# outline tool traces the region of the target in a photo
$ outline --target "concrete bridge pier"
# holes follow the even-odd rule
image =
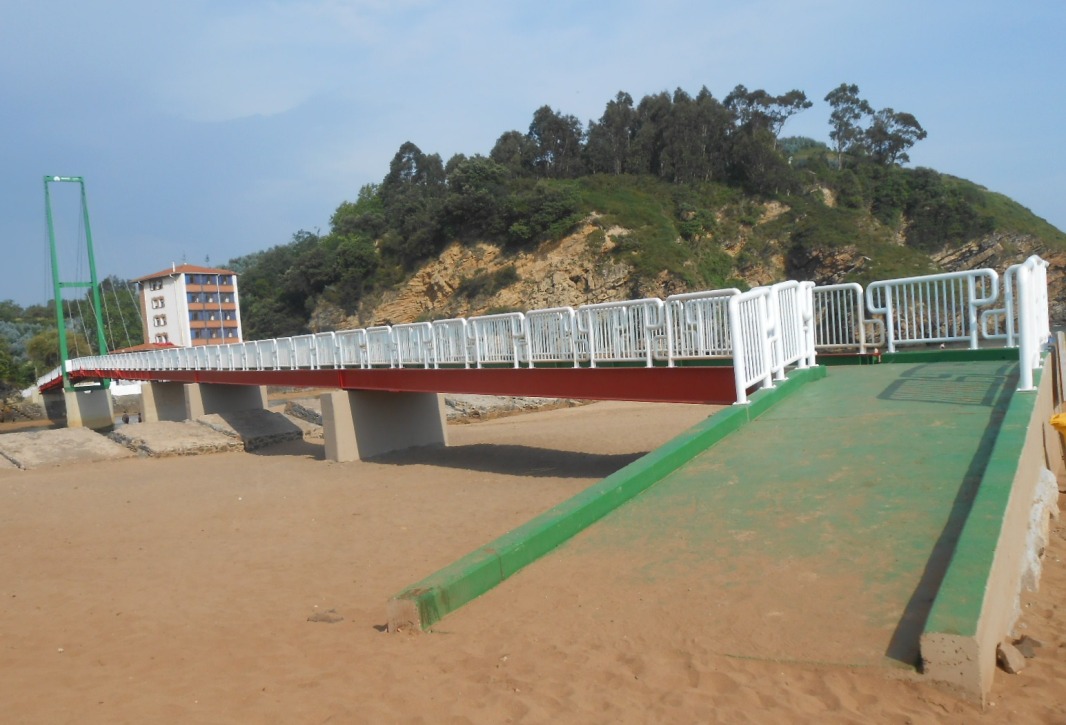
[[[443,396],[436,393],[388,392],[374,391],[338,391],[321,395],[321,403],[326,459],[339,462],[361,460],[396,450],[419,446],[447,446],[446,420]]]
[[[267,391],[265,386],[212,384],[188,384],[176,382],[148,382],[141,387],[145,422],[190,420],[209,414],[230,412],[241,410],[263,409],[267,408]]]
[[[95,430],[105,430],[114,427],[114,410],[112,397],[109,389],[95,388],[70,391],[66,390],[44,393],[42,402],[49,419],[55,421],[65,418],[67,427],[83,427]]]
[[[185,384],[176,382],[144,382],[141,389],[143,410],[141,419],[146,422],[174,421],[179,422],[187,419],[185,397]]]

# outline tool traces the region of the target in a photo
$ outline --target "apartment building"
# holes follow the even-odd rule
[[[145,342],[186,347],[229,343],[243,341],[240,318],[237,275],[230,270],[182,264],[133,280],[139,285]]]

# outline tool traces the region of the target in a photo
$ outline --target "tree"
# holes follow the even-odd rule
[[[632,173],[643,174],[652,174],[660,177],[664,176],[663,156],[664,138],[670,123],[672,108],[671,96],[665,92],[649,96],[645,96],[638,105],[636,111],[635,127],[629,160],[627,165]]]
[[[507,168],[484,156],[476,155],[471,158],[463,157],[449,161],[448,190],[444,205],[445,225],[453,234],[481,235],[493,238],[501,236],[505,229],[503,215],[504,206],[509,193],[510,173]]]
[[[603,114],[598,122],[590,122],[587,135],[586,150],[589,171],[595,172],[610,173],[616,175],[628,171],[627,164],[636,124],[636,113],[631,95],[620,90],[614,99],[608,102]]]
[[[535,145],[529,136],[518,131],[513,130],[505,133],[499,137],[490,153],[490,158],[497,163],[505,167],[515,176],[527,176],[532,174],[534,157],[536,153]]]
[[[677,183],[693,183],[707,181],[724,174],[727,166],[727,150],[729,133],[732,129],[732,121],[729,111],[704,87],[694,99],[679,88],[674,93],[669,120],[663,132],[662,164],[664,178]]]
[[[27,355],[41,375],[58,366],[60,361],[60,355],[59,334],[57,329],[53,328],[44,331],[33,337],[27,344]],[[68,353],[71,357],[91,355],[92,349],[85,335],[69,328],[66,333]]]
[[[528,136],[534,147],[533,168],[540,176],[548,178],[574,178],[583,174],[583,166],[581,160],[583,138],[584,134],[580,120],[571,115],[563,115],[556,112],[548,106],[543,106],[535,112],[529,128]]]
[[[926,138],[927,134],[914,116],[908,113],[898,113],[889,107],[875,113],[870,126],[864,133],[865,144],[872,157],[880,163],[888,165],[909,162],[909,157],[906,151],[918,141]]]
[[[744,85],[737,85],[724,101],[724,105],[734,113],[740,128],[752,132],[763,130],[770,132],[775,142],[783,126],[791,116],[813,105],[802,91],[794,90],[778,96],[773,96],[763,90],[748,91]]]
[[[868,102],[858,96],[859,90],[857,85],[843,83],[827,95],[824,100],[829,103],[833,110],[830,115],[830,139],[834,141],[838,168],[843,168],[843,154],[854,150],[861,145],[864,135],[860,122],[865,118],[873,114],[872,108]]]
[[[404,142],[390,164],[390,169],[379,190],[387,228],[392,233],[383,239],[382,248],[398,263],[406,267],[434,252],[440,240],[440,224],[441,210],[446,189],[444,167],[438,154],[426,155],[412,142]]]
[[[343,236],[361,234],[374,238],[378,237],[386,230],[386,223],[383,204],[379,192],[380,187],[376,184],[367,184],[360,188],[356,202],[343,201],[330,218],[331,234]]]

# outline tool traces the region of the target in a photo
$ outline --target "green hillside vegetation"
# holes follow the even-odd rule
[[[779,96],[738,86],[722,101],[703,88],[694,97],[680,89],[635,100],[622,91],[606,104],[602,117],[587,124],[545,106],[536,111],[527,131],[503,132],[487,155],[440,157],[408,142],[399,147],[382,182],[363,187],[355,200],[338,205],[326,234],[296,233],[290,243],[229,262],[241,276],[242,316],[249,339],[307,332],[312,311],[323,301],[352,313],[364,299],[399,283],[422,262],[437,255],[448,243],[494,242],[512,253],[569,234],[588,218],[599,226],[589,243],[612,242],[610,253],[631,266],[638,281],[668,276],[689,289],[747,285],[744,278],[774,255],[786,259],[786,272],[805,277],[809,260],[836,249],[852,249],[870,260],[846,276],[858,282],[935,271],[928,253],[998,232],[1032,236],[1051,249],[1066,249],[1066,235],[1010,200],[970,182],[923,168],[906,168],[909,149],[927,135],[915,117],[889,108],[875,110],[853,85],[843,84],[825,96],[831,107],[829,145],[811,138],[779,136],[788,119],[812,106],[803,92],[794,90]],[[516,281],[513,274],[482,274],[463,281],[458,293],[472,298]],[[764,221],[770,203],[784,212]]]

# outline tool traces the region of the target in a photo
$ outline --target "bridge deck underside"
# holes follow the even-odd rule
[[[127,380],[333,388],[347,390],[370,390],[396,392],[427,392],[631,401],[729,404],[736,401],[734,370],[729,366],[694,366],[684,367],[522,368],[440,369],[350,369],[223,371],[200,370],[196,371],[84,371],[80,379],[110,378]]]
[[[665,630],[680,630],[722,653],[744,657],[866,665],[912,666],[917,662],[919,637],[1017,383],[1016,362],[964,362],[830,369],[827,379],[806,386],[538,562],[448,618],[448,631],[497,626],[496,616],[536,629],[539,611],[566,611],[568,617],[587,618],[590,632],[607,626],[628,633],[653,610]],[[610,601],[588,601],[588,592],[611,592]]]

